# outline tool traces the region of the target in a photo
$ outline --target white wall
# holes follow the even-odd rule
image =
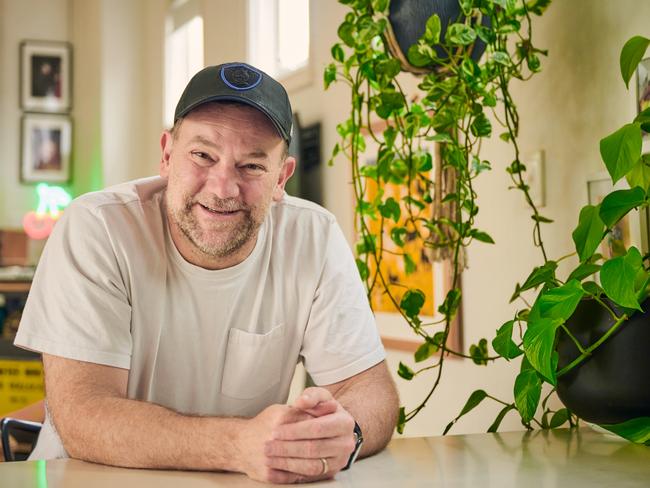
[[[0,227],[20,228],[22,216],[37,205],[34,186],[19,184],[20,133],[19,82],[19,45],[22,40],[33,39],[70,42],[73,47],[73,105],[71,116],[73,121],[72,182],[66,186],[74,196],[111,184],[156,173],[159,159],[158,141],[162,125],[162,98],[164,21],[166,0],[141,0],[134,2],[127,0],[0,0],[0,63],[0,145],[2,152],[0,159]]]
[[[19,44],[23,40],[69,41],[68,0],[0,0],[0,60],[2,68],[0,74],[0,227],[20,227],[22,218],[25,213],[36,206],[36,196],[33,185],[19,185],[20,136],[21,112],[19,105],[19,88],[20,72]]]

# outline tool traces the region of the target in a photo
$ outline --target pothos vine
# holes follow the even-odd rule
[[[540,214],[532,199],[525,181],[518,142],[519,116],[509,88],[512,79],[525,80],[540,70],[539,55],[546,53],[532,45],[532,15],[542,15],[551,0],[459,0],[462,15],[451,24],[443,26],[437,14],[428,19],[423,37],[407,53],[408,63],[426,71],[419,84],[416,96],[408,95],[400,84],[401,63],[389,50],[389,0],[338,0],[350,8],[338,30],[339,41],[330,49],[334,61],[325,70],[324,79],[326,88],[334,81],[348,84],[351,94],[350,117],[336,128],[342,140],[333,148],[332,160],[341,152],[351,163],[359,240],[356,246],[358,270],[368,286],[369,297],[378,286],[422,342],[414,356],[416,363],[429,362],[415,371],[401,362],[397,374],[408,380],[427,371],[435,370],[434,382],[418,406],[408,410],[400,408],[398,432],[423,409],[441,382],[444,361],[449,355],[472,359],[476,364],[485,364],[501,356],[489,356],[486,338],[470,346],[468,354],[449,345],[450,332],[461,303],[460,275],[465,265],[465,249],[474,241],[493,243],[491,236],[474,225],[479,210],[474,182],[481,173],[491,168],[491,163],[480,157],[481,142],[493,134],[493,120],[506,129],[499,136],[512,145],[514,161],[507,167],[514,189],[521,191],[532,212],[534,241],[546,263],[547,258],[541,233],[541,224],[551,221]],[[398,256],[407,275],[416,270],[416,262],[406,243],[414,241],[427,251],[426,258],[432,260],[448,260],[451,264],[451,285],[433,321],[424,322],[422,310],[427,298],[422,290],[392,281],[382,264],[388,253]],[[363,155],[370,140],[378,147],[375,165],[364,164]],[[391,184],[404,189],[406,194],[396,198],[387,194]],[[485,53],[479,61],[472,56],[476,44],[485,44]],[[505,405],[501,419],[514,405],[494,398]],[[495,430],[500,422],[498,417],[491,429]],[[375,122],[383,120],[380,130]]]

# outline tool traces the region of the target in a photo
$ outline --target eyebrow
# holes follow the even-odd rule
[[[205,137],[200,135],[195,135],[190,141],[190,143],[195,143],[197,142],[218,150],[220,146],[211,140]],[[250,158],[268,158],[269,156],[267,152],[262,149],[258,149],[256,148],[245,154],[245,157]]]

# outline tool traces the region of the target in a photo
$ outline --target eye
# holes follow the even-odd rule
[[[239,167],[246,173],[250,175],[258,175],[268,172],[265,166],[261,164],[255,163],[245,163]]]
[[[213,161],[212,157],[208,154],[204,152],[200,151],[192,151],[191,154],[193,160],[199,164],[208,164],[212,162]]]

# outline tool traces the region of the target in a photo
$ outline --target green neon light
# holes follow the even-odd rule
[[[72,199],[69,193],[62,188],[57,186],[50,186],[45,183],[41,183],[37,185],[36,189],[39,199],[39,203],[36,212],[39,217],[49,213],[52,218],[58,218],[60,211],[69,205]]]
[[[36,486],[39,488],[47,488],[48,485],[47,480],[46,460],[35,460],[36,472]]]

